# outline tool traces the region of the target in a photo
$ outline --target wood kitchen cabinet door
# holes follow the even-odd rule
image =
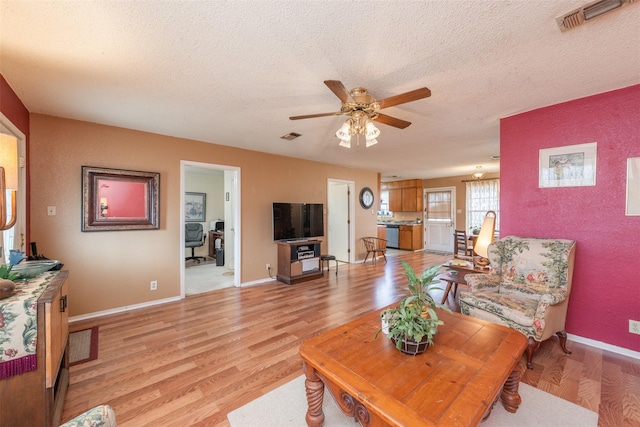
[[[401,190],[402,194],[402,212],[417,212],[417,188],[404,188]]]
[[[413,235],[413,226],[399,226],[399,234],[398,247],[399,249],[410,250],[412,249]]]
[[[403,189],[388,189],[389,197],[389,211],[394,212],[403,212],[402,193]]]

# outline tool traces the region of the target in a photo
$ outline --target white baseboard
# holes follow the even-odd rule
[[[168,298],[138,304],[120,307],[113,309],[90,313],[78,316],[74,316],[69,318],[69,323],[73,323],[79,321],[120,313],[132,310],[154,306],[164,304],[170,302],[179,301],[181,298],[178,296],[174,297]]]
[[[568,340],[576,342],[587,345],[619,354],[640,360],[640,353],[632,350],[621,347],[616,346],[598,341],[586,338],[571,334],[567,334]]]
[[[246,287],[259,285],[273,282],[277,280],[276,278],[270,278],[261,279],[249,282],[245,282],[241,283],[239,287]]]

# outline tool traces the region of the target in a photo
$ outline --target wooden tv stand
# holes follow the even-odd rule
[[[320,252],[321,242],[316,240],[297,240],[293,241],[278,241],[278,264],[277,279],[285,283],[290,284],[311,280],[322,277],[322,271],[320,267]]]

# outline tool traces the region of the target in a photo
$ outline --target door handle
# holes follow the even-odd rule
[[[65,295],[60,298],[60,312],[65,312],[67,307],[67,295]]]

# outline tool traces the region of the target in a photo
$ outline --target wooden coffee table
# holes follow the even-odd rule
[[[520,358],[527,346],[527,338],[522,334],[506,327],[454,313],[450,314],[440,310],[439,315],[446,325],[440,327],[433,346],[415,357],[401,353],[385,335],[381,334],[374,340],[375,335],[380,326],[380,309],[304,342],[300,348],[304,371],[308,409],[306,420],[309,426],[322,426],[324,419],[322,407],[325,385],[346,415],[353,417],[364,426],[389,426],[475,425],[488,416],[495,402],[500,396],[507,411],[515,413],[521,401],[518,390],[522,369]]]

